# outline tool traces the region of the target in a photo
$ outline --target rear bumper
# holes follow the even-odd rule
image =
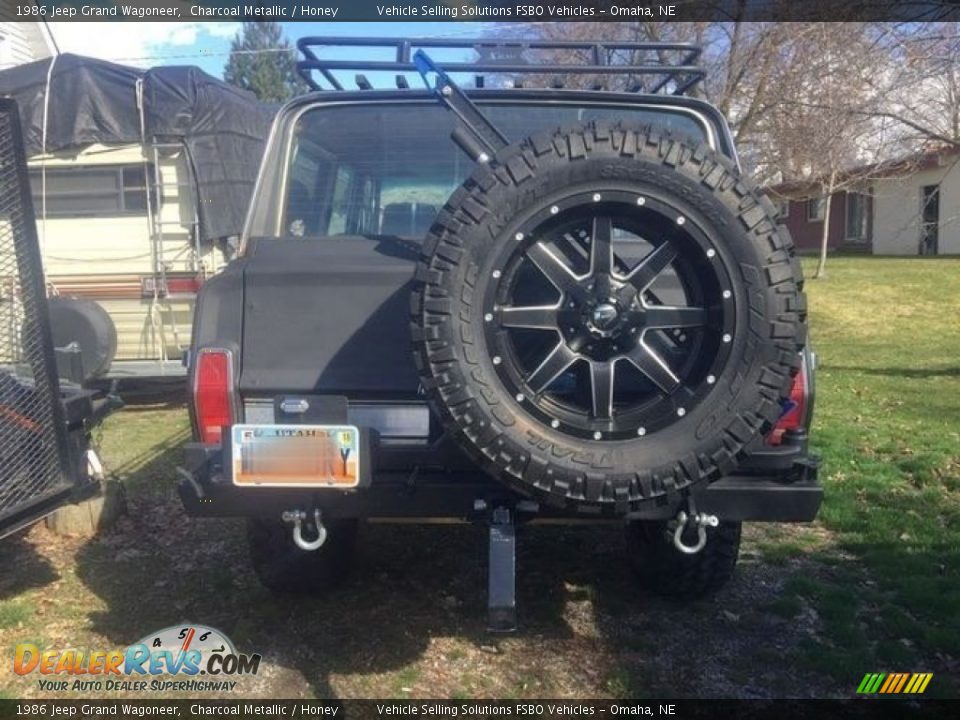
[[[221,472],[220,448],[193,443],[186,446],[186,464],[179,469],[179,493],[188,515],[222,517],[238,516],[275,517],[288,510],[319,508],[330,519],[357,517],[397,522],[475,519],[485,508],[500,504],[531,506],[528,499],[513,493],[479,472],[453,473],[441,471],[397,472],[376,472],[367,486],[349,490],[286,488],[236,487]],[[823,491],[817,480],[818,463],[815,458],[793,459],[791,467],[764,474],[741,474],[724,477],[696,491],[696,508],[726,521],[808,522],[814,519],[822,502]],[[684,504],[684,499],[678,496],[659,503],[651,503],[630,514],[633,519],[665,519],[674,517]],[[536,521],[606,521],[612,517],[572,512],[543,506],[532,511]]]

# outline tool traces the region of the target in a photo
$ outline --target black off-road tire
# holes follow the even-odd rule
[[[689,599],[701,598],[719,590],[732,578],[738,557],[742,524],[738,522],[721,522],[717,528],[707,527],[707,543],[701,551],[692,555],[684,554],[675,548],[667,530],[667,523],[660,521],[631,521],[625,526],[628,560],[646,590],[659,595]],[[692,545],[696,540],[695,533],[683,538]]]
[[[424,389],[447,430],[485,470],[521,493],[581,513],[621,514],[663,496],[676,497],[695,483],[708,482],[732,471],[744,447],[776,422],[795,374],[806,335],[802,272],[788,233],[777,221],[772,203],[744,180],[732,162],[704,145],[647,129],[591,123],[574,128],[537,134],[505,150],[488,165],[480,166],[444,206],[424,243],[411,302],[414,353]],[[491,265],[524,224],[558,198],[596,190],[660,197],[681,208],[690,222],[711,232],[718,259],[731,277],[736,327],[725,368],[706,398],[674,424],[646,437],[596,441],[557,431],[520,404],[499,379],[485,338],[483,301],[498,270]]]
[[[256,518],[247,518],[247,539],[252,566],[261,583],[272,591],[286,593],[321,593],[335,588],[347,577],[352,565],[358,529],[358,520],[341,520],[327,524],[328,538],[322,547],[314,551],[304,551],[295,545],[291,536],[291,525],[279,521]]]

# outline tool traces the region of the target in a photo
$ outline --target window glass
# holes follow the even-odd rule
[[[147,206],[145,169],[141,166],[123,168],[122,173],[123,189],[124,193],[123,198],[123,206],[126,211],[146,211]]]
[[[812,198],[807,201],[807,219],[810,221],[821,221],[824,219],[825,207],[825,198]]]
[[[46,168],[46,212],[48,216],[80,217],[85,216],[138,214],[145,213],[147,207],[145,170],[142,165],[130,166],[83,166]],[[43,211],[43,171],[38,167],[28,171],[35,210],[38,214]]]
[[[314,236],[346,234],[372,234],[422,238],[450,194],[464,181],[476,166],[449,138],[454,126],[453,114],[436,104],[412,103],[323,107],[305,112],[295,127],[292,154],[287,177],[282,234]],[[672,111],[616,106],[534,105],[495,104],[481,107],[506,137],[518,140],[539,130],[593,120],[657,125],[702,141],[706,137],[703,128],[689,115]]]
[[[353,194],[353,187],[354,173],[352,168],[346,165],[341,165],[337,168],[331,206],[331,215],[328,226],[330,234],[344,234],[348,228],[348,223],[351,206],[350,202]]]
[[[848,193],[846,197],[846,239],[855,242],[867,240],[867,212],[868,204],[866,195],[858,193]]]

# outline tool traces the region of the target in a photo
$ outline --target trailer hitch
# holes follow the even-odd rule
[[[691,555],[699,553],[705,546],[707,542],[706,527],[718,527],[719,521],[718,516],[697,512],[694,499],[690,496],[687,502],[687,510],[680,510],[676,518],[668,524],[668,537],[672,534],[672,541],[677,550],[684,554]],[[682,537],[688,529],[696,529],[697,539],[694,544],[687,544]]]
[[[293,524],[292,533],[293,540],[296,545],[303,550],[308,551],[313,551],[318,549],[323,546],[327,538],[327,530],[322,521],[321,510],[318,508],[314,510],[313,523],[317,531],[317,535],[315,539],[309,541],[304,538],[303,533],[303,522],[307,517],[306,512],[299,510],[285,511],[281,514],[281,518],[284,522]]]

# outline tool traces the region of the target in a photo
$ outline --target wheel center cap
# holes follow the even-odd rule
[[[609,303],[601,303],[592,309],[591,319],[594,326],[602,330],[609,330],[617,322],[619,315],[617,307]]]

